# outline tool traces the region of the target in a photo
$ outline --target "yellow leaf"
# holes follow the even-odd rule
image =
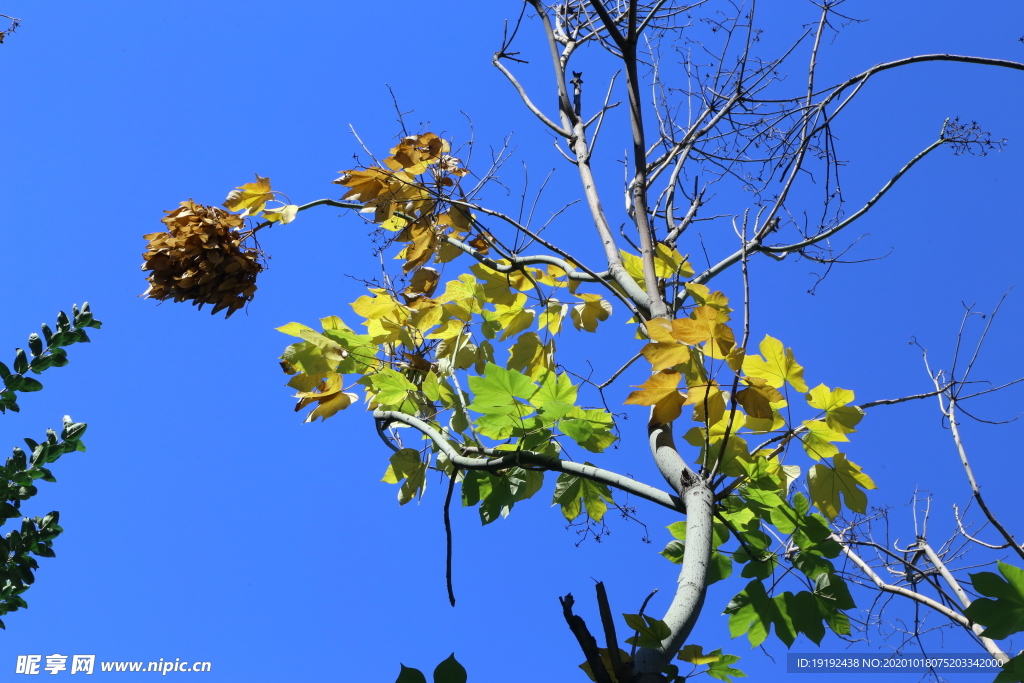
[[[349,407],[354,401],[358,400],[358,395],[350,392],[340,392],[320,402],[318,406],[306,417],[305,422],[310,422],[314,421],[318,418],[325,420],[334,415],[339,411]]]
[[[560,332],[562,323],[568,310],[568,304],[564,304],[556,301],[552,301],[543,309],[538,317],[538,330],[541,331],[546,328],[551,334],[557,334]]]
[[[701,306],[693,310],[689,318],[672,320],[672,336],[676,339],[690,345],[696,345],[709,340],[716,340],[726,354],[732,346],[734,342],[732,330],[723,324],[724,314],[711,306]]]
[[[688,387],[688,396],[685,404],[694,406],[694,421],[701,422],[707,425],[714,425],[725,417],[726,407],[724,396],[716,383],[712,379],[706,384]]]
[[[728,353],[725,358],[726,361],[729,367],[733,372],[737,373],[741,372],[743,360],[745,356],[745,351],[743,348],[734,346]]]
[[[428,261],[434,254],[440,242],[437,234],[433,226],[416,223],[409,225],[398,238],[408,233],[409,237],[409,244],[394,258],[407,260],[403,266],[403,271],[407,273],[418,268]]]
[[[425,133],[420,135],[406,137],[395,147],[390,150],[392,156],[385,158],[384,163],[390,168],[397,170],[401,169],[413,175],[421,174],[431,165],[438,162],[450,149],[449,144],[433,133]]]
[[[686,362],[690,359],[690,348],[684,344],[674,343],[654,343],[645,345],[641,351],[642,355],[652,364],[652,370],[659,371]]]
[[[444,307],[433,300],[427,299],[423,299],[411,305],[413,311],[408,319],[407,324],[422,332],[425,332],[440,322],[445,312]]]
[[[243,185],[230,192],[223,205],[231,211],[241,211],[243,216],[251,216],[259,214],[263,209],[266,202],[274,200],[274,195],[271,189],[269,178],[261,177],[256,173],[256,182]]]
[[[834,431],[845,433],[851,433],[855,431],[855,427],[863,417],[864,413],[859,407],[846,405],[856,399],[853,391],[838,388],[831,390],[824,384],[820,384],[808,393],[806,397],[809,405],[826,412],[826,424]]]
[[[764,357],[753,355],[747,355],[743,362],[743,370],[749,377],[758,377],[766,379],[770,386],[780,388],[787,381],[798,391],[806,394],[808,390],[803,378],[803,367],[796,362],[792,350],[788,348],[784,349],[780,341],[770,336],[766,335],[759,348]]]
[[[638,390],[631,393],[623,403],[626,404],[652,406],[673,393],[679,394],[677,389],[682,378],[681,374],[673,370],[664,370],[649,377],[643,384],[638,386]]]
[[[506,367],[519,371],[533,379],[537,380],[555,369],[554,356],[554,339],[550,340],[549,344],[544,344],[537,332],[528,332],[521,335],[517,341],[509,349],[510,357]]]
[[[590,332],[596,332],[598,322],[606,320],[612,312],[612,305],[597,294],[584,294],[575,295],[584,301],[572,307],[571,318],[576,328]]]
[[[860,467],[847,459],[845,454],[837,453],[834,458],[832,468],[822,464],[814,465],[808,474],[809,491],[813,502],[830,521],[834,520],[841,509],[840,494],[842,494],[846,507],[855,512],[866,513],[867,496],[861,489],[875,489],[876,486],[869,476],[863,473]]]
[[[645,279],[643,273],[643,266],[642,259],[636,255],[620,249],[620,256],[625,270],[641,288],[645,287]]]
[[[708,287],[702,284],[692,283],[686,283],[685,288],[697,304],[703,306],[710,306],[724,312],[732,311],[728,306],[729,300],[721,291],[716,291],[712,292]]]
[[[464,322],[458,318],[454,317],[450,317],[449,319],[444,321],[442,325],[429,334],[425,335],[425,339],[440,339],[445,340],[453,338],[459,335],[463,330],[465,326]]]
[[[656,247],[655,262],[655,272],[658,278],[668,279],[677,274],[684,278],[692,277],[694,272],[686,257],[682,256],[677,250],[662,243],[657,243]]]
[[[702,646],[693,644],[685,646],[678,655],[678,658],[683,661],[697,665],[701,665],[713,663],[720,659],[720,655],[710,653],[705,655],[702,651]]]
[[[833,430],[824,422],[818,421],[803,421],[807,431],[800,439],[806,452],[812,459],[819,460],[824,457],[832,457],[838,453],[838,448],[831,442],[846,442],[850,440],[844,434]]]
[[[265,211],[264,218],[270,222],[278,222],[282,224],[286,224],[292,222],[297,215],[298,205],[285,205],[280,207]]]
[[[320,319],[322,329],[327,330],[339,330],[352,331],[338,316],[329,316]]]
[[[754,378],[746,377],[741,380],[748,386],[741,390],[737,391],[736,396],[737,401],[751,417],[764,419],[772,417],[773,413],[771,403],[784,401],[784,396],[776,389],[767,385],[767,380],[760,378]]]
[[[653,409],[650,421],[656,424],[669,424],[680,416],[682,408],[685,404],[686,396],[677,391],[668,395],[656,404]]]
[[[785,420],[776,409],[771,418],[755,418],[747,415],[744,424],[745,427],[755,433],[763,433],[780,430],[786,425]]]
[[[373,298],[363,295],[350,305],[356,313],[368,320],[374,320],[389,316],[394,317],[395,313],[404,311],[405,307],[390,296],[385,289],[373,288],[368,291],[374,294]],[[400,317],[406,318],[407,314]]]

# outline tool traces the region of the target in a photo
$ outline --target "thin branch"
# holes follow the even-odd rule
[[[454,467],[451,473],[443,510],[444,522],[446,537],[446,584],[449,600],[452,607],[456,605],[456,601],[453,589],[452,572],[453,538],[450,517],[450,506],[458,473],[458,469]]]
[[[500,451],[488,448],[472,447],[463,447],[461,452],[428,423],[416,417],[395,411],[378,410],[374,410],[373,417],[390,422],[399,422],[414,428],[432,441],[459,469],[494,471],[525,465],[544,470],[566,473],[609,486],[650,501],[668,509],[685,513],[685,505],[680,498],[649,485],[607,470],[531,451]],[[476,455],[488,456],[484,458],[472,457]]]

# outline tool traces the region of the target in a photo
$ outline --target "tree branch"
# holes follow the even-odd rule
[[[428,438],[460,469],[494,471],[525,465],[548,471],[562,472],[606,485],[655,503],[669,509],[686,514],[685,505],[680,498],[649,485],[607,470],[531,451],[501,451],[489,448],[463,447],[461,452],[428,423],[413,416],[395,411],[385,411],[377,409],[373,414],[375,418],[391,422],[398,422],[414,428]],[[482,455],[487,457],[471,457],[474,455]]]

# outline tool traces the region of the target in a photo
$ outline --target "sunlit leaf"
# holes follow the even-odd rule
[[[851,461],[847,460],[845,454],[837,453],[832,459],[832,467],[822,464],[814,465],[808,473],[808,483],[811,499],[818,508],[830,521],[835,519],[841,508],[840,493],[848,509],[862,513],[866,511],[867,498],[863,490],[877,488],[869,476],[862,472],[861,468]]]
[[[787,381],[797,391],[807,393],[807,387],[803,378],[803,367],[796,362],[791,349],[784,349],[781,341],[766,335],[759,348],[763,357],[755,355],[746,355],[743,362],[743,370],[749,377],[757,377],[766,379],[769,385],[776,388],[781,388]]]
[[[256,215],[263,211],[266,202],[275,200],[272,192],[269,178],[261,177],[256,173],[256,181],[252,183],[247,183],[230,192],[224,204],[228,210],[237,212],[241,211],[244,216]]]

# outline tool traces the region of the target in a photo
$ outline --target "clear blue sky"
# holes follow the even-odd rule
[[[544,492],[485,529],[472,509],[454,514],[456,609],[446,604],[440,487],[421,504],[398,509],[393,488],[379,482],[387,460],[367,415],[352,410],[323,424],[301,425],[276,359],[289,340],[272,328],[337,313],[355,322],[347,304],[361,293],[356,277],[376,272],[364,224],[331,208],[264,235],[261,244],[273,256],[253,305],[226,322],[191,307],[140,300],[142,234],[162,229],[159,218],[185,198],[218,205],[231,188],[264,174],[298,203],[341,193],[330,182],[359,149],[348,124],[376,151],[385,151],[398,132],[389,83],[412,125],[464,140],[473,121],[478,158],[513,132],[516,157],[504,170],[514,196],[487,195],[500,208],[513,209],[524,160],[534,183],[556,166],[552,202],[576,198],[571,173],[489,60],[501,41],[502,19],[518,16],[518,2],[174,2],[39,3],[9,0],[0,10],[23,19],[23,27],[0,46],[4,137],[0,181],[1,360],[60,309],[88,299],[105,327],[69,351],[71,365],[43,374],[44,393],[23,396],[21,414],[2,416],[5,448],[59,424],[63,413],[89,423],[88,452],[66,455],[27,512],[59,510],[65,531],[26,597],[31,609],[9,615],[0,642],[0,678],[8,680],[18,654],[95,654],[99,660],[211,660],[203,681],[394,681],[399,662],[429,670],[454,650],[475,683],[571,679],[582,657],[561,618],[557,597],[570,592],[594,625],[593,579],[605,581],[616,612],[635,612],[649,590],[662,589],[653,611],[665,606],[678,569],[658,556],[674,516],[640,505],[652,544],[638,525],[613,518],[609,538],[580,545]],[[984,159],[938,151],[854,228],[866,237],[852,257],[888,259],[838,269],[810,296],[816,264],[760,262],[753,268],[758,332],[782,338],[807,368],[809,381],[854,389],[861,401],[926,391],[930,386],[910,337],[915,335],[945,365],[966,301],[987,310],[1020,278],[1020,186],[1024,176],[1024,74],[976,66],[927,64],[877,76],[838,126],[848,199],[861,201],[935,137],[945,117],[973,118],[1010,144]],[[1024,60],[1024,6],[1000,1],[901,3],[847,2],[843,11],[871,21],[850,27],[822,50],[823,81],[843,78],[883,61],[918,53],[947,52]],[[893,504],[894,536],[913,537],[909,501],[916,485],[935,494],[933,525],[950,527],[952,502],[966,502],[969,492],[933,402],[871,411],[849,451],[880,485],[871,502]],[[1024,529],[1019,497],[1021,425],[970,425],[965,430],[977,474],[1005,522]],[[767,681],[783,677],[785,650],[769,640],[774,663],[741,639],[730,642],[722,609],[741,581],[714,586],[693,641],[744,656],[738,666]],[[976,373],[998,383],[1024,375],[1018,347],[1024,304],[1019,290],[1008,298]],[[603,457],[605,466],[656,482],[639,434],[640,417],[627,426],[626,444]],[[799,2],[778,17],[764,4],[765,40],[781,40],[814,16]],[[614,367],[638,348],[628,333],[585,351],[599,368]],[[976,405],[981,417],[1003,420],[1021,413],[1023,392],[1011,390]],[[607,121],[610,148],[628,147],[622,109]],[[550,83],[542,52],[523,71],[539,89]],[[596,94],[606,77],[595,68],[585,76]],[[944,641],[947,651],[968,647],[958,635]],[[523,49],[539,47],[528,24]],[[814,649],[801,638],[793,651]],[[605,172],[617,184],[620,167]]]

